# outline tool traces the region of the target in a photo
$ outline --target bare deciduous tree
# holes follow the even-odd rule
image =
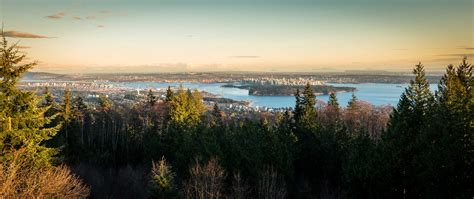
[[[190,170],[190,178],[185,182],[184,186],[185,198],[204,199],[217,199],[223,197],[223,188],[225,176],[225,172],[223,168],[219,164],[217,158],[211,158],[207,164],[203,165],[200,164],[198,159],[196,159],[196,163]]]
[[[272,166],[267,166],[264,170],[260,175],[258,181],[257,194],[258,192],[258,198],[263,199],[281,199],[286,198],[287,193],[285,179],[280,175],[277,172]]]
[[[44,167],[36,168],[25,154],[25,150],[21,149],[20,150],[14,151],[9,159],[0,164],[0,198],[86,198],[89,194],[89,188],[83,184],[79,178],[72,174],[69,168],[65,166],[51,167]]]

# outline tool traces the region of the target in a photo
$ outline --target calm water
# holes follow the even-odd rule
[[[277,108],[282,107],[293,107],[295,103],[295,98],[292,96],[252,96],[248,95],[248,90],[235,88],[224,88],[220,86],[224,83],[213,83],[209,84],[197,83],[169,83],[147,82],[132,82],[128,83],[123,83],[122,86],[140,89],[166,89],[168,86],[177,87],[181,85],[186,88],[202,90],[226,98],[237,100],[243,100],[250,101],[252,106],[264,106]],[[354,87],[358,90],[355,93],[358,99],[370,102],[375,105],[390,105],[395,106],[398,102],[400,96],[408,84],[384,84],[369,83],[365,84],[330,84],[336,86],[345,86]],[[340,105],[346,105],[351,98],[352,93],[338,93],[337,95]],[[318,100],[327,101],[329,97],[327,94],[323,96],[317,96]],[[432,84],[430,89],[435,90],[436,85]]]

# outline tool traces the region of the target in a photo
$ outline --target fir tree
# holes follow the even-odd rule
[[[388,158],[386,167],[391,169],[387,170],[392,172],[389,176],[391,190],[389,191],[404,197],[413,197],[418,195],[420,191],[418,186],[416,186],[416,182],[419,166],[422,165],[420,161],[420,152],[423,148],[422,138],[424,137],[423,133],[423,129],[427,128],[430,114],[434,104],[434,97],[429,88],[429,84],[426,79],[423,65],[420,64],[416,65],[413,71],[415,78],[405,90],[396,108],[394,109],[389,122],[388,132],[385,134],[383,139]]]
[[[17,83],[25,72],[35,66],[36,62],[21,64],[25,57],[25,55],[20,54],[15,44],[10,46],[2,32],[3,37],[0,47],[0,144],[1,149],[2,147],[1,159],[7,159],[11,158],[11,151],[21,148],[26,149],[27,158],[37,166],[45,165],[49,165],[56,150],[43,146],[44,141],[48,140],[58,132],[58,126],[46,127],[51,121],[52,117],[46,117],[45,113],[49,107],[39,107],[41,100],[31,92],[23,91],[16,88]]]
[[[172,91],[170,86],[169,85],[166,91],[165,102],[170,102],[173,98],[174,94],[173,91]]]
[[[102,111],[109,111],[112,107],[112,102],[107,98],[108,97],[107,96],[103,95],[103,94],[99,96],[99,104]]]
[[[473,104],[473,88],[474,80],[472,74],[472,65],[468,63],[465,57],[461,64],[456,67],[449,65],[446,70],[446,74],[442,78],[438,86],[437,99],[437,107],[432,124],[426,131],[425,141],[426,145],[426,149],[423,157],[426,162],[425,172],[421,173],[426,187],[425,191],[429,196],[444,197],[456,197],[463,198],[473,194],[474,190],[468,184],[474,184],[474,172],[471,168],[474,163],[474,118],[472,113],[474,109]],[[452,191],[452,193],[447,192],[446,190]]]
[[[355,110],[357,107],[357,102],[358,100],[355,94],[356,93],[352,93],[352,96],[348,103],[347,107],[350,109],[351,109]]]
[[[332,93],[330,93],[328,104],[330,106],[337,112],[339,112],[340,108],[336,95],[333,91]]]
[[[318,127],[316,105],[316,97],[314,93],[310,84],[308,83],[305,87],[303,92],[303,96],[300,100],[301,114],[300,112],[299,118],[295,118],[300,125],[304,128],[308,129],[315,129]]]
[[[163,156],[162,159],[157,163],[153,162],[152,164],[151,189],[151,193],[153,198],[167,199],[170,198],[178,198],[178,192],[176,187],[174,183],[175,173],[171,169],[171,165],[170,167]]]
[[[157,100],[157,98],[154,94],[152,90],[150,89],[147,95],[147,101],[148,105],[152,107],[156,104]]]

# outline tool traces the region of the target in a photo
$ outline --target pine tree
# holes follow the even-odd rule
[[[316,129],[319,126],[317,120],[316,101],[316,97],[314,93],[310,84],[308,83],[305,87],[303,93],[302,92],[303,96],[300,100],[301,100],[301,113],[299,117],[300,118],[296,118],[298,123],[304,128],[308,129],[308,130],[312,129]]]
[[[297,88],[295,94],[294,93],[296,103],[295,106],[293,113],[295,120],[298,121],[300,120],[302,113],[302,105],[303,107],[301,100],[301,96],[299,88]]]
[[[385,152],[388,157],[386,166],[391,173],[387,176],[391,176],[390,181],[392,189],[390,191],[401,196],[413,197],[418,196],[420,187],[416,185],[419,165],[423,165],[419,161],[420,152],[423,148],[422,138],[424,137],[423,130],[428,127],[428,123],[434,103],[434,97],[429,88],[429,84],[426,79],[423,65],[417,64],[413,72],[415,79],[410,81],[409,87],[405,89],[397,106],[392,113],[389,123],[388,131],[383,137],[384,147],[387,151]]]
[[[220,124],[222,121],[223,117],[223,113],[220,109],[217,102],[215,102],[213,108],[212,113],[213,119],[216,124]]]
[[[159,198],[163,199],[174,198],[178,198],[178,192],[176,187],[174,183],[175,173],[171,169],[171,165],[170,167],[163,156],[162,159],[157,163],[153,162],[152,164],[151,189],[151,193],[153,198]]]
[[[201,118],[206,109],[205,105],[203,104],[203,100],[201,94],[196,90],[192,92],[188,89],[186,92],[183,87],[179,87],[177,94],[173,98],[171,102],[170,113],[170,117],[172,124],[180,126],[184,126],[192,128],[197,126],[201,122]]]
[[[465,57],[461,64],[456,67],[449,65],[446,70],[446,74],[442,78],[438,87],[437,97],[437,112],[430,128],[426,130],[427,134],[425,137],[427,146],[424,152],[424,159],[428,162],[425,167],[425,172],[422,173],[423,181],[427,186],[426,192],[432,196],[441,197],[468,197],[474,193],[474,191],[470,185],[474,184],[474,171],[471,169],[474,164],[474,121],[473,112],[474,98],[473,91],[474,79],[472,75],[472,65],[468,63]],[[450,190],[450,192],[445,191]]]
[[[63,98],[62,99],[61,110],[61,114],[63,121],[66,125],[66,129],[69,122],[70,123],[73,118],[72,107],[73,109],[72,100],[72,95],[70,90],[68,89],[67,88],[64,92]]]
[[[147,95],[147,101],[148,105],[152,107],[156,104],[157,100],[157,98],[154,94],[152,90],[150,89]]]
[[[53,96],[49,90],[48,87],[45,87],[45,89],[43,93],[44,98],[44,102],[42,103],[42,107],[46,107],[47,108],[47,112],[45,114],[46,117],[51,117],[55,116],[58,112],[58,108]],[[57,125],[54,123],[56,123],[53,119],[52,125],[51,124],[47,126],[54,126]]]
[[[85,104],[84,99],[81,94],[78,93],[73,102],[73,108],[75,112],[82,112],[82,113],[86,111],[88,108],[89,107]]]
[[[352,93],[352,96],[348,103],[347,107],[350,109],[354,109],[353,110],[357,109],[357,102],[358,100],[355,94],[356,93]]]
[[[340,108],[336,95],[333,91],[332,93],[330,93],[328,104],[328,106],[330,106],[337,112],[339,112]]]
[[[48,87],[45,87],[43,95],[44,95],[45,103],[44,101],[44,106],[51,106],[51,107],[55,105],[54,97],[53,96],[49,90]]]
[[[99,97],[99,104],[102,111],[109,111],[112,107],[112,102],[104,95],[102,93]]]
[[[56,150],[44,146],[43,142],[50,139],[58,132],[58,126],[50,127],[45,127],[50,123],[52,118],[44,115],[49,107],[39,107],[41,100],[34,93],[20,90],[15,87],[17,83],[25,72],[35,66],[36,62],[21,64],[25,57],[25,55],[20,54],[16,44],[9,46],[3,33],[2,42],[0,46],[0,137],[0,146],[2,150],[0,157],[3,160],[11,158],[11,151],[21,148],[25,149],[28,160],[33,161],[35,166],[49,165]]]
[[[173,91],[172,91],[170,86],[169,85],[166,91],[166,95],[165,102],[170,102],[173,98],[174,94]]]

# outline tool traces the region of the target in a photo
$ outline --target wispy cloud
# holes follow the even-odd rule
[[[39,35],[31,33],[22,32],[18,31],[6,31],[3,33],[5,37],[20,38],[54,38],[52,37],[45,36],[43,35]]]
[[[82,17],[76,16],[74,16],[73,19],[78,20],[82,20]]]
[[[89,16],[87,16],[86,19],[91,20],[95,20],[97,17],[93,15]]]
[[[98,28],[104,28],[106,26],[102,25],[97,25]]]
[[[28,46],[22,46],[19,45],[15,46],[15,48],[20,49],[28,49],[32,47]]]
[[[54,19],[60,19],[64,17],[65,15],[66,17],[66,13],[64,12],[59,12],[52,15],[46,16],[45,17],[45,18]]]
[[[440,54],[436,56],[447,57],[474,57],[474,53],[455,53],[453,54]]]
[[[251,59],[260,58],[260,56],[248,55],[241,55],[239,56],[230,56],[230,58],[238,58],[247,59]]]
[[[404,48],[400,48],[398,49],[393,49],[391,50],[398,51],[405,51],[409,49]]]

